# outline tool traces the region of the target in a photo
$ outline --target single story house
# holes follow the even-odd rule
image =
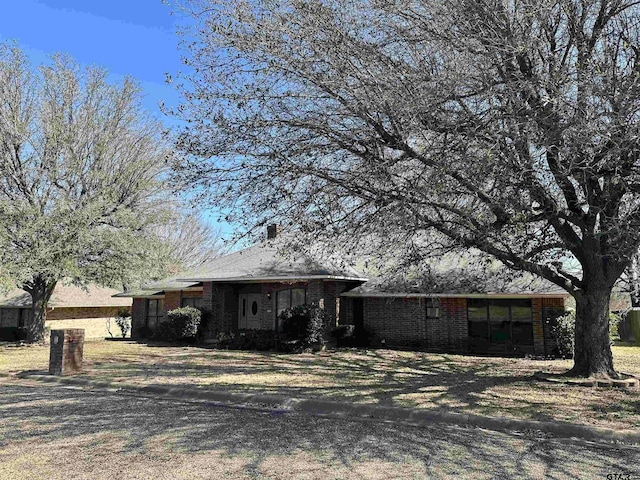
[[[120,310],[131,310],[131,299],[114,297],[118,290],[91,284],[85,289],[75,286],[58,283],[53,292],[46,311],[45,328],[55,329],[78,328],[85,328],[85,338],[103,338],[109,336],[108,326],[114,336],[120,336],[120,330],[112,320],[110,327],[107,322],[114,318]],[[20,330],[28,321],[31,315],[32,300],[30,294],[20,289],[15,289],[0,297],[0,339],[13,340],[19,338]]]
[[[213,337],[220,332],[234,332],[245,329],[278,329],[278,316],[285,308],[307,303],[317,303],[329,314],[332,324],[353,324],[365,327],[381,345],[458,352],[514,353],[551,354],[555,348],[548,322],[564,312],[567,295],[544,281],[509,282],[508,286],[486,285],[479,276],[470,283],[441,285],[440,289],[394,285],[368,278],[354,269],[320,255],[284,255],[278,227],[271,224],[268,228],[266,242],[218,258],[195,271],[147,285],[138,290],[120,293],[116,297],[133,297],[132,320],[132,336],[141,338],[152,332],[165,317],[167,311],[183,306],[192,306],[209,310],[212,316],[207,336]],[[451,275],[463,275],[459,269]]]

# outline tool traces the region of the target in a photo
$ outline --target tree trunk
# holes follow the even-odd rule
[[[576,296],[576,314],[574,360],[574,366],[567,374],[573,376],[588,377],[593,376],[618,378],[613,366],[613,358],[610,344],[609,327],[609,303],[612,289],[605,286],[600,288],[594,288],[585,291]]]
[[[36,276],[29,284],[24,286],[24,290],[31,294],[32,302],[31,317],[26,326],[26,340],[29,344],[44,341],[44,334],[46,315],[46,309],[49,301],[57,282],[45,278],[41,276]]]
[[[640,259],[638,258],[638,254],[633,255],[631,265],[627,269],[627,273],[628,279],[631,304],[632,307],[640,307]]]

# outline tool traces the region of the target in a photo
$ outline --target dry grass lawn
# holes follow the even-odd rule
[[[561,372],[570,367],[571,361],[484,357],[385,350],[352,350],[348,349],[310,354],[287,354],[214,350],[192,347],[167,347],[125,342],[98,341],[85,343],[85,372],[81,375],[95,379],[140,384],[168,384],[249,393],[273,393],[301,397],[321,397],[384,405],[405,406],[541,420],[557,420],[625,429],[640,429],[640,391],[558,385],[534,380],[531,375],[536,371]],[[16,373],[27,370],[47,370],[48,346],[18,346],[0,345],[0,373]],[[613,350],[617,369],[640,376],[640,347],[615,346]]]
[[[439,425],[416,428],[384,422],[353,421],[292,414],[283,415],[239,409],[215,408],[209,405],[110,392],[63,388],[22,380],[3,380],[0,390],[0,480],[76,480],[276,479],[281,480],[308,479],[473,479],[604,479],[615,474],[620,478],[637,478],[640,450],[635,446],[553,438],[533,432],[506,433]]]

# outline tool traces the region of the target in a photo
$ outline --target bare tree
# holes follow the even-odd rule
[[[189,213],[177,208],[168,223],[156,227],[153,232],[164,245],[161,251],[161,256],[169,261],[169,274],[196,268],[212,260],[225,252],[221,228],[214,226],[196,213]]]
[[[35,69],[17,46],[3,43],[0,47],[0,210],[0,276],[30,293],[32,298],[32,317],[27,326],[27,341],[37,341],[43,337],[46,306],[57,283],[63,279],[81,286],[94,281],[102,284],[129,283],[163,268],[161,263],[148,261],[160,244],[155,237],[147,233],[152,226],[166,218],[161,203],[155,201],[162,190],[158,177],[168,158],[168,150],[161,138],[159,125],[142,112],[138,86],[129,78],[118,84],[107,83],[107,72],[96,68],[82,69],[67,56],[54,56],[51,63]]]
[[[208,191],[211,205],[232,211],[232,219],[250,227],[275,217],[348,245],[351,238],[377,238],[395,248],[410,244],[411,255],[423,253],[434,231],[461,247],[477,247],[513,269],[532,272],[564,288],[576,299],[577,315],[574,366],[570,374],[616,376],[608,336],[608,306],[612,287],[640,245],[640,179],[638,175],[640,84],[639,6],[632,0],[361,0],[192,0],[185,5],[195,18],[193,29],[185,28],[184,46],[191,73],[177,82],[185,101],[175,113],[187,121],[178,143],[186,157],[176,168],[176,178]],[[565,267],[568,263],[581,266],[581,274]]]

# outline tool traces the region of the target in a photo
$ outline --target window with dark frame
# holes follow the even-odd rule
[[[186,297],[181,299],[181,307],[191,307],[199,309],[202,309],[203,305],[203,298],[201,297]]]
[[[425,302],[426,306],[426,318],[437,319],[440,317],[439,312],[440,303],[439,298],[427,298]]]
[[[470,338],[483,339],[492,344],[509,344],[527,346],[533,345],[533,322],[531,300],[527,299],[468,299],[468,333]]]
[[[285,310],[292,307],[303,305],[306,303],[306,288],[296,288],[292,289],[281,290],[276,293],[276,311],[278,316]]]
[[[153,329],[157,328],[158,324],[163,320],[164,316],[164,312],[163,299],[147,299],[146,320],[146,327]]]

